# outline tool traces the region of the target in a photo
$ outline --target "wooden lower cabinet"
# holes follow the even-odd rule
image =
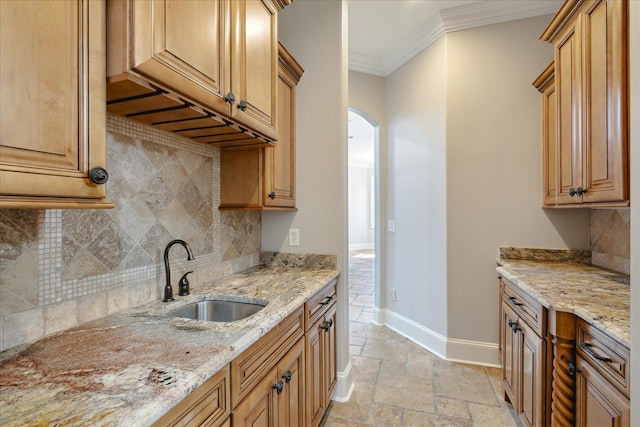
[[[298,342],[249,394],[233,412],[232,419],[234,427],[300,426],[304,426],[304,365],[304,342],[301,338]]]
[[[545,426],[549,424],[550,395],[550,347],[548,343],[545,317],[546,311],[541,305],[520,291],[509,281],[502,279],[501,292],[500,340],[502,371],[502,380],[505,398],[510,401],[524,426]]]
[[[230,404],[229,396],[230,396],[229,366],[220,371],[195,390],[155,423],[153,427],[178,426],[205,426],[210,427],[229,426]]]
[[[308,425],[315,427],[319,425],[327,409],[336,385],[337,374],[336,367],[336,306],[334,302],[325,314],[308,329],[306,337],[307,364],[307,389],[306,393]]]
[[[609,426],[614,427],[621,427],[630,426],[630,400],[614,386],[582,357],[578,355],[576,361],[577,372],[576,379],[576,426],[593,427]]]

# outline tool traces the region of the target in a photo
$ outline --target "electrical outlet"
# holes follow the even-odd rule
[[[395,220],[389,220],[388,223],[388,231],[391,232],[395,232],[396,230],[396,224]]]
[[[289,229],[289,246],[299,246],[300,244],[300,238],[299,229]]]
[[[391,297],[392,301],[396,301],[397,299],[396,289],[394,288],[392,288],[391,291]]]

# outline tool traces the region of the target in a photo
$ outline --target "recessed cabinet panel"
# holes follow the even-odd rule
[[[556,49],[556,74],[558,105],[558,170],[558,187],[557,204],[575,203],[575,199],[569,194],[578,187],[581,181],[582,173],[581,121],[579,117],[579,107],[581,100],[580,31],[579,22],[569,28]]]
[[[228,112],[228,104],[223,100],[229,85],[224,79],[228,79],[226,55],[228,50],[225,34],[225,26],[226,2],[219,0],[196,0],[192,1],[168,0],[154,0],[150,2],[133,2],[129,7],[132,15],[129,46],[132,48],[134,61],[132,69],[180,95],[185,96],[205,106],[220,112]]]
[[[23,208],[47,208],[114,207],[105,199],[107,186],[95,184],[89,180],[89,170],[94,167],[106,167],[105,140],[104,47],[104,1],[1,1],[0,6],[1,81],[0,114],[0,207]]]
[[[622,1],[610,1],[602,0],[596,2],[584,13],[584,58],[586,82],[584,104],[584,141],[585,145],[583,187],[587,190],[583,197],[583,202],[623,201],[628,199],[628,191],[625,178],[628,174],[627,167],[627,154],[628,140],[626,119],[627,115],[626,65],[626,25],[622,24],[627,20]]]
[[[277,139],[276,124],[276,115],[277,97],[276,93],[278,48],[277,35],[277,12],[271,3],[260,0],[231,1],[233,29],[232,46],[232,55],[235,59],[232,63],[232,71],[231,90],[236,97],[236,103],[232,107],[231,116],[240,123],[246,125],[272,139]]]

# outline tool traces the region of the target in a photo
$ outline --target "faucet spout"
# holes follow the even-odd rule
[[[195,258],[192,253],[190,246],[183,240],[177,239],[169,242],[165,248],[164,255],[164,261],[166,280],[166,285],[164,289],[164,295],[163,302],[172,301],[174,300],[173,295],[173,291],[171,283],[170,273],[169,256],[169,252],[170,248],[176,244],[179,244],[185,248],[187,252],[188,256],[187,260],[194,260]]]

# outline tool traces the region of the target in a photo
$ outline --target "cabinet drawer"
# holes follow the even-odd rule
[[[294,312],[231,362],[232,397],[231,398],[232,408],[236,407],[251,391],[260,381],[304,334],[304,326],[303,307],[301,306]]]
[[[629,365],[630,357],[630,350],[613,340],[601,331],[597,329],[580,318],[577,324],[577,336],[576,347],[579,354],[603,375],[614,385],[629,398],[630,369]]]
[[[229,375],[229,367],[227,366],[220,371],[195,390],[154,424],[154,426],[202,426],[217,427],[222,425],[228,418],[230,414],[229,396],[230,392]]]
[[[503,278],[503,299],[514,311],[519,317],[528,323],[530,327],[536,331],[541,336],[545,336],[547,328],[546,321],[546,308],[540,303],[510,282]]]
[[[335,279],[318,292],[305,303],[305,331],[309,329],[313,324],[325,314],[332,304],[336,302],[337,295],[336,290],[336,281]]]

